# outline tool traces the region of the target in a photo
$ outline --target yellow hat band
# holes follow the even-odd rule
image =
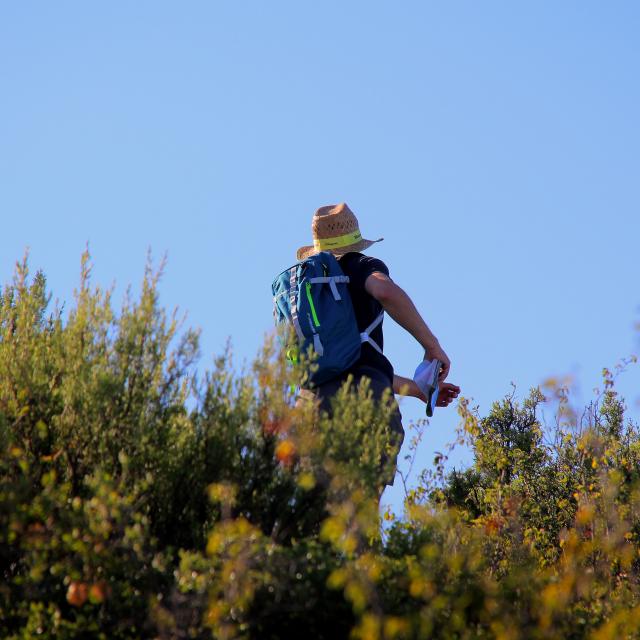
[[[316,251],[330,250],[344,247],[355,244],[363,239],[359,230],[354,232],[333,238],[318,238],[314,239],[314,247]]]

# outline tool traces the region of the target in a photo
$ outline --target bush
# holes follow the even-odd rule
[[[640,636],[639,501],[640,438],[615,390],[615,376],[605,369],[603,393],[583,412],[572,411],[566,390],[556,384],[534,390],[521,403],[512,392],[482,418],[461,401],[459,439],[470,444],[475,456],[470,468],[445,473],[443,455],[408,493],[404,515],[383,525],[378,511],[380,475],[394,454],[388,427],[389,406],[372,404],[366,384],[357,389],[345,388],[337,398],[333,418],[319,416],[311,403],[297,402],[291,389],[305,376],[305,364],[292,368],[269,341],[249,371],[239,374],[232,369],[230,350],[215,361],[213,371],[197,374],[198,336],[158,306],[159,271],[147,268],[138,300],[127,299],[118,313],[113,309],[111,293],[91,286],[89,259],[85,254],[75,303],[66,316],[51,305],[44,275],[29,276],[26,260],[18,265],[14,281],[0,294],[0,636],[8,638],[364,638],[631,638]],[[557,402],[553,423],[543,423],[540,408],[548,399]]]

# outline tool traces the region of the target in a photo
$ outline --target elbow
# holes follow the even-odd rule
[[[379,287],[374,296],[379,303],[384,307],[386,307],[393,304],[394,301],[397,300],[398,294],[398,287],[393,282],[389,281],[384,283]]]
[[[368,293],[384,306],[387,304],[392,303],[398,296],[399,287],[387,276],[383,274],[374,273],[365,281],[365,288]]]
[[[379,289],[374,297],[376,298],[378,302],[384,306],[388,304],[393,300],[395,292],[393,289],[392,283],[384,283]]]

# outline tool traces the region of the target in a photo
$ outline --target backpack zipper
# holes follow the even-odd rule
[[[321,327],[317,316],[316,311],[311,293],[311,284],[307,280],[306,285],[306,293],[307,297],[310,307],[314,323],[316,327]]]

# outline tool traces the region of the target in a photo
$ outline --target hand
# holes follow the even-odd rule
[[[442,383],[446,378],[449,372],[450,368],[450,361],[448,357],[439,344],[425,351],[425,359],[431,360],[438,359],[443,365],[439,375],[439,382]]]
[[[436,405],[438,407],[446,407],[456,398],[457,398],[460,392],[460,387],[450,383],[441,383],[439,387],[439,391],[437,400]]]

